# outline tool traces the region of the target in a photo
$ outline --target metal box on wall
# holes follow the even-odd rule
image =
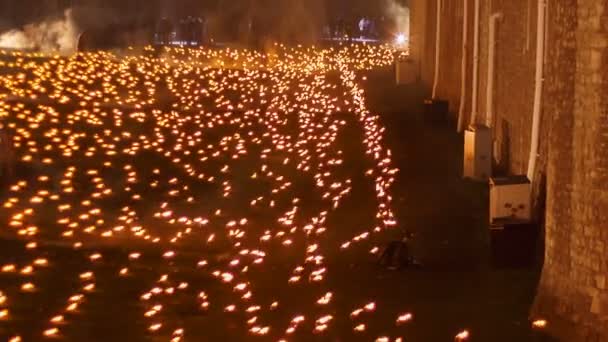
[[[475,125],[466,130],[464,136],[464,154],[463,177],[468,178],[485,181],[491,176],[492,168],[492,161],[491,154],[492,148],[491,131],[488,127],[480,125]]]
[[[499,177],[490,179],[490,223],[506,219],[527,222],[531,221],[531,184],[526,175],[519,175],[517,176]]]

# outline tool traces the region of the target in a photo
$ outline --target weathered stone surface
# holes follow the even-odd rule
[[[547,32],[539,166],[537,179],[546,179],[546,204],[544,220],[546,233],[545,262],[537,296],[531,316],[548,318],[551,331],[566,341],[608,341],[608,253],[606,249],[608,238],[608,0],[561,0],[550,2],[547,8]],[[495,157],[504,170],[514,173],[525,173],[529,155],[534,89],[537,0],[495,0],[491,2],[481,1],[478,115],[480,121],[485,122],[488,51],[488,22],[491,14],[501,12],[503,16],[497,27],[493,133],[498,153]],[[442,40],[439,95],[451,102],[453,108],[458,108],[460,97],[460,56],[463,0],[447,1],[449,7],[442,12],[442,31],[449,32]],[[435,0],[412,0],[412,25],[418,29],[420,53],[422,80],[428,85],[432,84],[435,40]],[[466,113],[470,114],[473,37],[474,0],[469,0],[469,53]],[[542,184],[537,184],[536,193],[540,193]],[[417,7],[425,7],[426,11],[416,11]]]

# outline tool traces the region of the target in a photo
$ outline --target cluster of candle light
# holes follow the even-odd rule
[[[298,329],[324,335],[336,318],[331,305],[340,294],[322,286],[328,274],[325,254],[333,249],[378,252],[373,237],[396,225],[390,191],[397,169],[392,166],[390,150],[383,144],[383,130],[379,117],[366,109],[362,71],[391,65],[398,52],[387,46],[354,45],[327,48],[275,46],[264,53],[235,49],[198,49],[166,48],[159,57],[151,47],[139,54],[122,56],[101,52],[65,57],[0,51],[0,67],[11,71],[0,77],[0,129],[10,132],[19,169],[27,171],[28,176],[17,175],[2,205],[2,217],[7,220],[1,236],[18,239],[35,254],[30,264],[0,264],[1,273],[19,273],[24,279],[19,292],[44,291],[44,284],[35,284],[27,278],[42,268],[62,267],[43,257],[45,244],[61,244],[86,254],[92,268],[105,260],[99,246],[121,246],[130,250],[124,264],[116,269],[117,278],[138,277],[136,267],[145,253],[158,254],[158,262],[170,270],[177,258],[196,258],[189,271],[206,273],[222,285],[222,292],[214,294],[170,272],[159,272],[157,279],[139,298],[148,334],[157,334],[175,342],[183,340],[188,332],[171,317],[171,297],[180,296],[192,302],[203,312],[216,309],[227,315],[243,314],[246,331],[253,336],[269,336],[286,342]],[[272,279],[287,286],[311,283],[315,313],[294,313],[285,326],[274,322],[267,317],[281,308],[281,300],[256,296],[256,271],[261,273],[276,247],[302,249],[302,256],[285,279]],[[353,190],[353,174],[344,164],[348,158],[338,140],[346,126],[355,124],[362,128],[362,144],[367,161],[365,175],[377,195],[367,201],[375,208],[375,223],[369,227],[332,227],[326,222]],[[77,274],[78,289],[66,298],[65,307],[53,312],[39,337],[60,337],[65,327],[78,321],[79,306],[96,290],[96,272],[88,271]],[[357,334],[368,330],[362,318],[377,311],[376,302],[369,302],[346,315]],[[11,323],[9,288],[0,293],[0,324]],[[325,237],[332,228],[356,235],[334,246]],[[390,324],[403,325],[413,319],[412,313],[403,312]],[[377,341],[402,341],[401,337],[379,336]],[[468,339],[469,331],[461,331],[455,339]],[[10,341],[22,341],[17,332]]]

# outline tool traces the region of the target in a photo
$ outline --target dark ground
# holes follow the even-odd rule
[[[424,324],[412,325],[410,339],[416,341],[437,341],[448,340],[451,333],[464,326],[471,330],[473,341],[544,341],[549,340],[531,329],[528,316],[539,275],[539,265],[524,267],[495,267],[492,263],[488,225],[488,189],[486,184],[462,179],[463,139],[455,130],[454,124],[433,125],[423,120],[423,106],[424,92],[419,85],[392,87],[393,81],[391,73],[376,73],[370,77],[368,85],[368,106],[374,111],[382,114],[389,143],[394,153],[394,162],[401,170],[393,193],[397,196],[396,214],[401,225],[415,233],[414,253],[424,265],[422,270],[378,275],[386,283],[394,284],[386,292],[412,303],[412,311],[434,322],[433,327]]]
[[[375,263],[373,257],[326,254],[329,273],[327,283],[335,292],[334,314],[347,316],[356,303],[362,304],[374,299],[381,310],[365,320],[368,330],[364,333],[352,333],[353,322],[346,319],[336,319],[328,333],[318,336],[295,334],[291,341],[368,341],[382,335],[403,336],[406,341],[452,341],[457,333],[465,329],[471,332],[471,341],[548,341],[530,328],[528,312],[533,299],[538,275],[538,268],[510,269],[495,269],[490,262],[489,232],[487,228],[487,186],[461,179],[462,139],[451,126],[430,125],[421,121],[423,92],[417,86],[394,88],[391,72],[375,72],[367,80],[368,106],[375,112],[380,113],[386,127],[387,141],[393,152],[393,162],[401,170],[393,190],[398,225],[415,233],[413,252],[423,264],[423,268],[400,271],[381,270]],[[104,261],[94,266],[97,290],[89,295],[71,324],[62,329],[63,339],[73,341],[121,341],[168,340],[170,335],[149,335],[144,331],[150,323],[142,319],[143,307],[138,299],[162,273],[171,273],[175,280],[189,281],[192,296],[201,288],[212,296],[217,293],[221,296],[221,284],[207,275],[192,270],[197,258],[187,255],[170,262],[163,262],[157,249],[143,250],[145,258],[128,266],[137,277],[120,278],[115,274],[126,262],[128,249],[124,246],[103,250]],[[66,304],[65,299],[79,290],[78,274],[91,269],[86,260],[88,253],[60,247],[43,247],[43,254],[62,266],[38,273],[35,280],[45,291],[12,296],[14,317],[9,327],[0,320],[0,339],[19,333],[28,341],[40,340],[39,332],[49,327],[45,322]],[[245,334],[240,317],[228,318],[224,313],[212,311],[202,314],[187,304],[189,296],[165,300],[167,322],[186,328],[186,341],[232,341],[264,339]],[[256,297],[261,301],[271,303],[274,297],[283,298],[280,306],[317,309],[307,301],[309,289],[287,289],[282,282],[291,269],[287,265],[293,254],[277,251],[276,257],[266,262],[265,271],[253,271],[249,278],[256,279]],[[358,223],[361,201],[347,199],[337,214],[329,218],[343,229]],[[25,261],[31,259],[21,245],[3,239],[0,243],[0,263]],[[0,274],[0,289],[5,290],[19,286],[23,281],[16,276]],[[398,328],[388,324],[401,312],[411,312],[414,316],[412,322]],[[307,314],[308,323],[316,318],[308,312],[301,312]],[[289,320],[277,313],[276,321]],[[24,300],[25,296],[34,296],[35,300]],[[362,194],[352,193],[356,200]],[[345,238],[330,235],[330,239]]]

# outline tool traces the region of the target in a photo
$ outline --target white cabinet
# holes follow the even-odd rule
[[[491,135],[491,131],[487,126],[477,125],[471,127],[465,131],[464,138],[464,154],[463,177],[477,180],[486,181],[491,176],[492,166],[492,161],[491,154],[492,148]]]
[[[498,177],[490,179],[490,223],[493,224],[500,220],[519,221],[527,222],[531,220],[531,186],[530,182],[526,176],[523,175],[519,176]]]

